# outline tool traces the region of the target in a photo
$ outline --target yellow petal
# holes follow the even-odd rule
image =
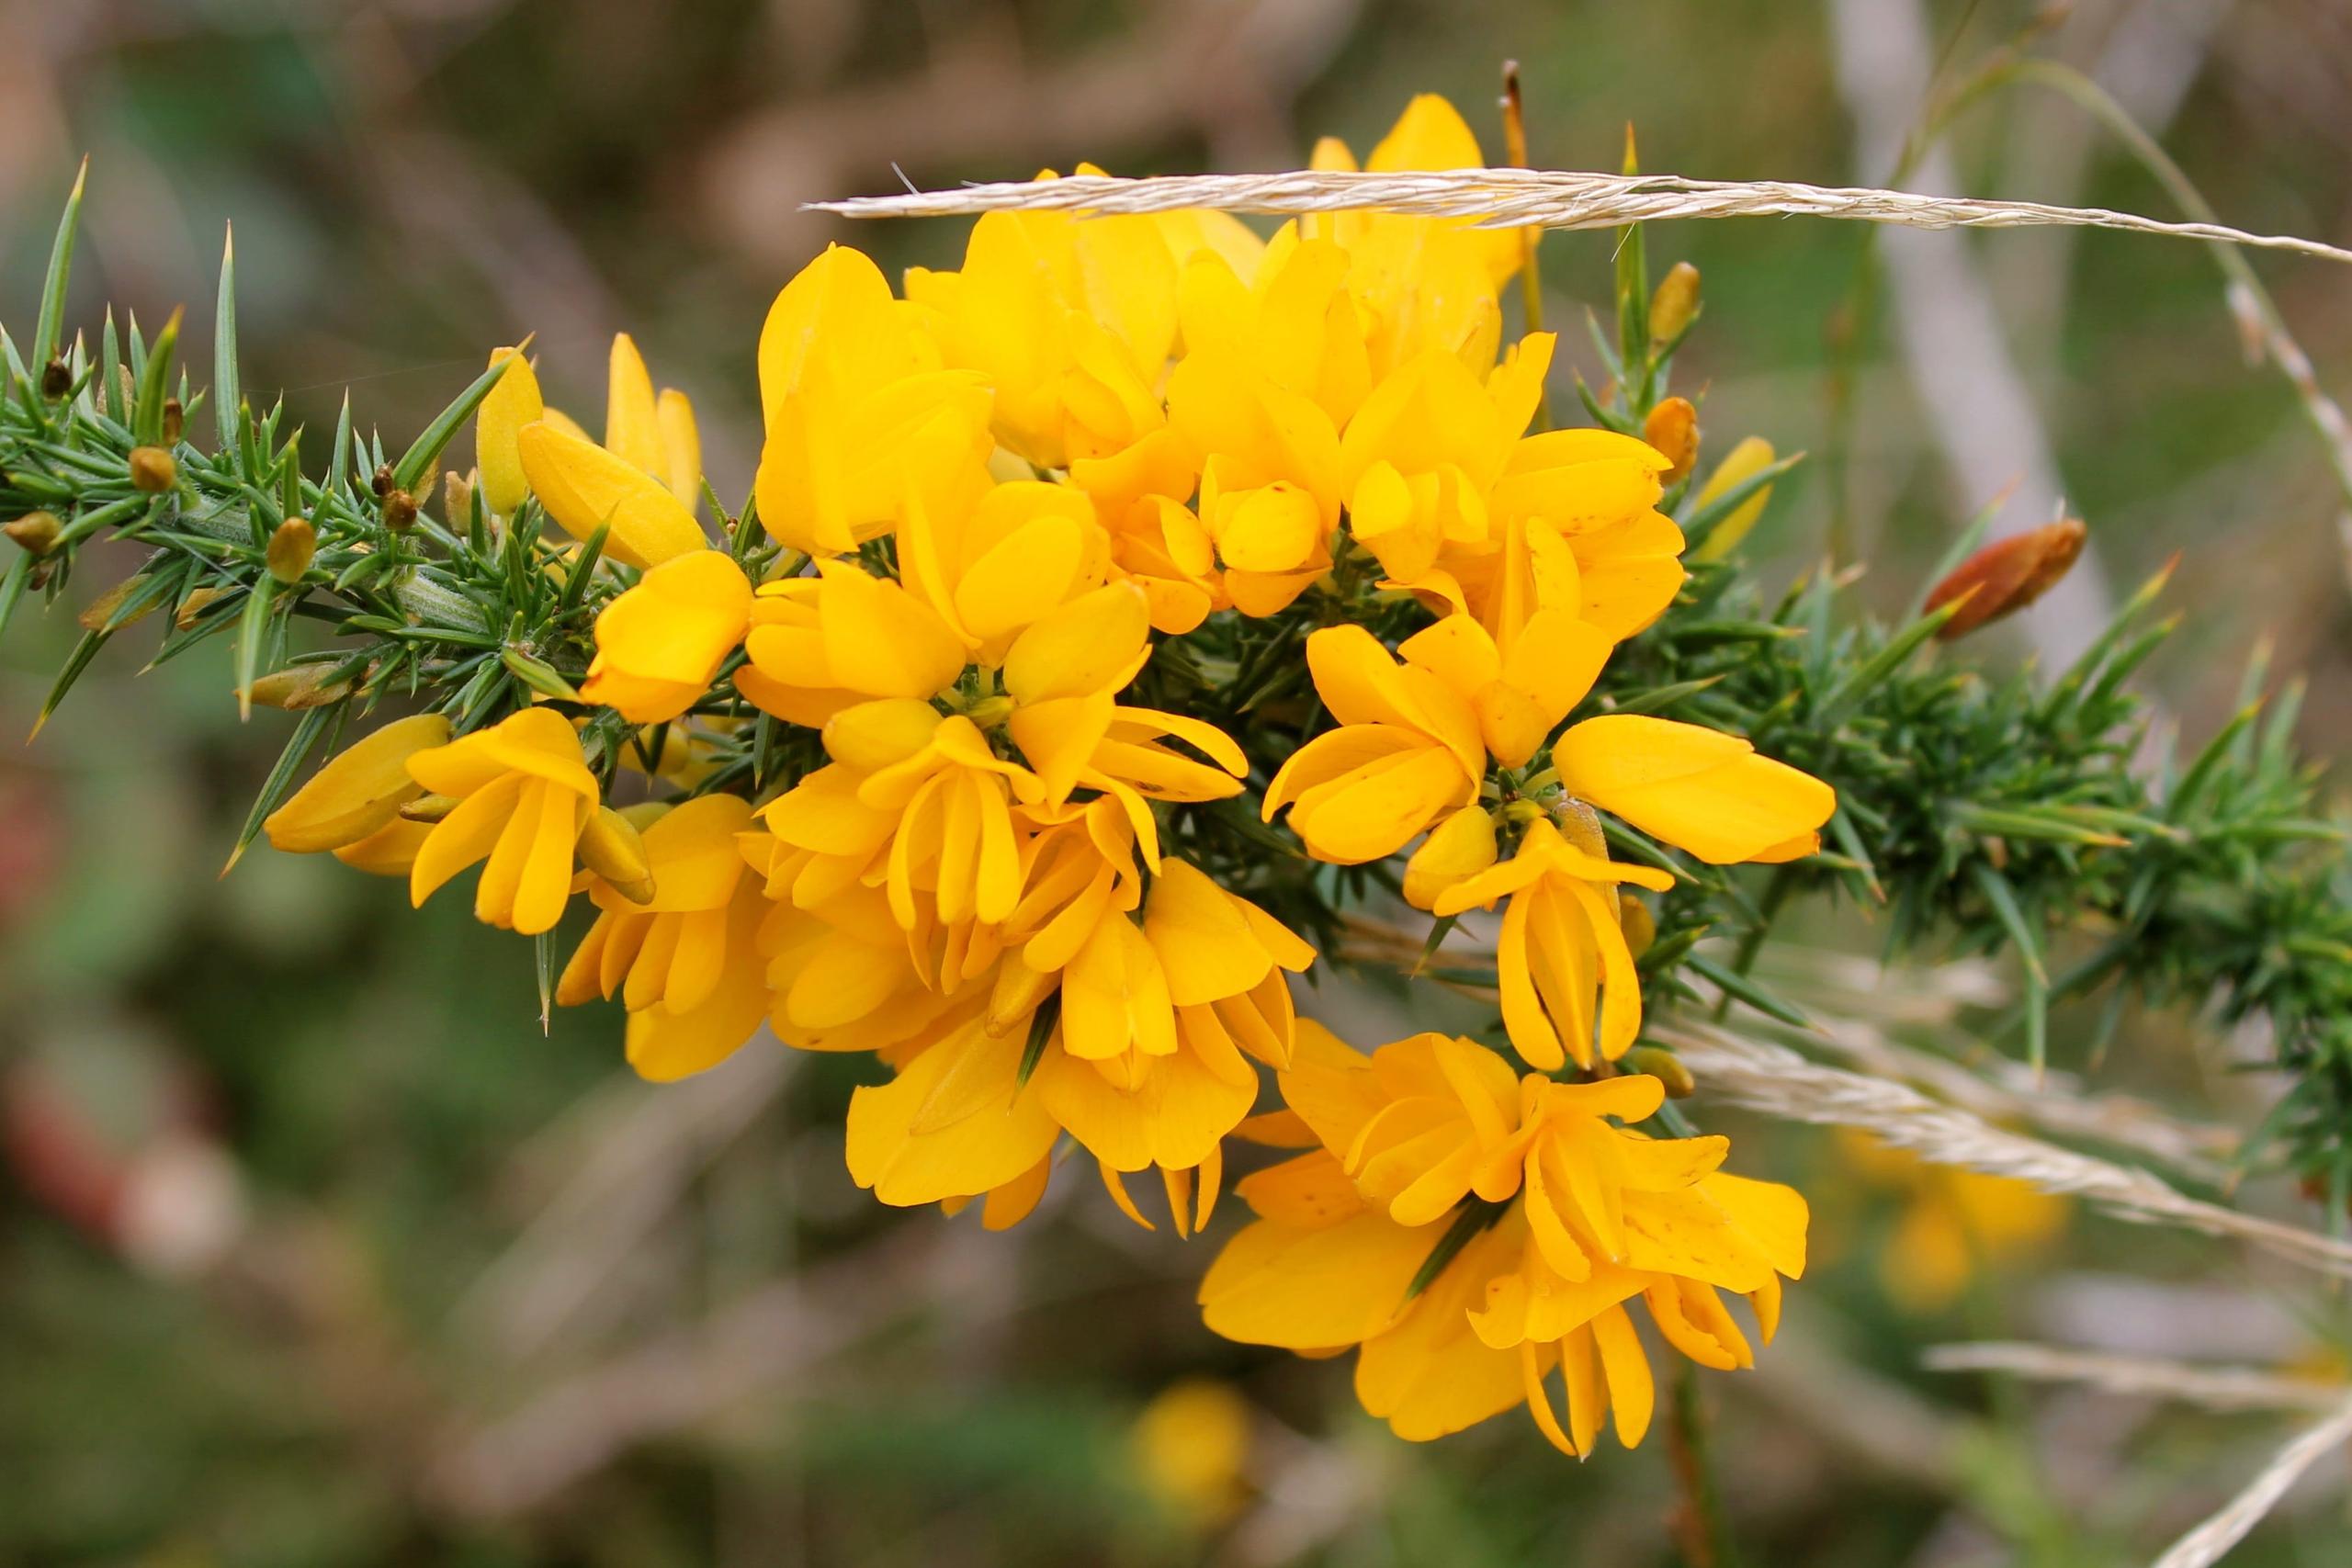
[[[666,484],[668,478],[666,455],[654,389],[644,361],[629,334],[616,333],[609,355],[606,421],[604,446],[612,454]]]
[[[707,547],[707,540],[689,510],[651,475],[599,446],[563,433],[544,420],[523,427],[517,438],[523,467],[530,486],[555,522],[575,537],[585,540],[602,527],[607,529],[605,552],[622,563],[644,569]]]
[[[847,562],[820,562],[823,581],[822,619],[823,644],[833,682],[871,696],[928,698],[953,683],[964,669],[967,649],[936,613],[897,583],[877,580]]]
[[[543,417],[541,392],[529,362],[514,347],[493,350],[490,364],[510,361],[507,371],[484,397],[476,414],[477,463],[485,506],[493,513],[507,517],[518,509],[529,493],[517,443],[520,430]],[[452,526],[463,527],[464,519],[450,519]]]
[[[450,724],[444,715],[418,715],[383,726],[334,758],[264,822],[264,829],[275,848],[298,852],[312,852],[353,846],[390,826],[401,806],[421,791],[406,766],[411,756],[447,743]]]
[[[702,458],[700,435],[692,406],[685,394],[674,389],[664,389],[660,395],[657,411],[663,452],[663,466],[657,473],[691,513],[697,507],[702,479]]]
[[[1412,907],[1427,911],[1450,888],[1494,864],[1498,851],[1494,820],[1483,807],[1472,804],[1453,813],[1434,828],[1408,861],[1403,880],[1403,895]]]
[[[1069,602],[1035,623],[1015,639],[1003,668],[1004,689],[1022,704],[1114,691],[1131,678],[1149,635],[1148,607],[1144,593],[1131,583],[1114,581]]]
[[[675,557],[648,571],[639,584],[617,596],[599,615],[594,629],[599,654],[581,692],[588,700],[614,705],[634,723],[663,722],[675,717],[703,697],[720,663],[744,637],[752,608],[752,586],[740,567],[723,551],[704,549]]]
[[[1379,1211],[1369,1211],[1328,1227],[1303,1231],[1261,1220],[1238,1233],[1214,1261],[1199,1290],[1204,1322],[1211,1331],[1240,1342],[1310,1351],[1361,1343],[1386,1327],[1405,1303],[1405,1292],[1441,1235],[1442,1224],[1413,1229],[1397,1225]]]
[[[1756,754],[1744,739],[1697,727],[1642,716],[1612,715],[1579,723],[1561,737],[1553,752],[1565,789],[1650,834],[1713,863],[1734,863],[1767,852],[1820,827],[1836,808],[1835,792],[1820,780]]]

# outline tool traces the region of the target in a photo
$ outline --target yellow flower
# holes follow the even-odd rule
[[[1169,1385],[1154,1397],[1136,1419],[1129,1437],[1130,1453],[1143,1489],[1168,1510],[1195,1527],[1211,1529],[1237,1514],[1247,1495],[1251,1423],[1249,1404],[1229,1384],[1204,1379],[1188,1379]]]
[[[617,596],[599,613],[594,628],[597,652],[580,692],[586,700],[615,707],[634,723],[657,723],[675,718],[706,696],[718,666],[743,638],[751,615],[753,590],[742,570],[725,551],[699,550],[673,558],[647,572],[639,584]]]
[[[529,935],[553,929],[560,918],[571,886],[575,843],[598,801],[599,790],[571,725],[552,710],[534,707],[518,712],[496,726],[410,755],[405,763],[412,779],[426,789],[458,800],[420,845],[411,873],[412,900],[417,906],[462,870],[487,860],[477,888],[475,912],[482,921]]]
[[[715,795],[691,798],[660,815],[641,835],[654,891],[649,900],[638,903],[591,874],[582,879],[599,915],[558,980],[556,1001],[571,1006],[619,990],[629,1013],[628,1059],[643,1077],[664,1082],[707,1069],[731,1055],[756,1029],[768,1009],[767,970],[756,940],[767,906],[759,882],[749,875],[737,839],[751,824],[752,807],[740,796]]]
[[[1540,608],[1501,643],[1473,617],[1453,615],[1406,639],[1399,649],[1412,665],[1430,671],[1472,706],[1487,752],[1506,768],[1521,768],[1541,750],[1563,719],[1588,694],[1611,650],[1611,638],[1566,607]]]
[[[1310,967],[1315,951],[1247,900],[1224,890],[1194,867],[1172,857],[1164,862],[1136,921],[1115,910],[1105,912],[1059,972],[1059,1028],[1036,1066],[1035,1082],[1047,1112],[1112,1171],[1185,1170],[1205,1163],[1255,1102],[1259,1083],[1250,1057],[1279,1068],[1289,1064],[1294,1015],[1284,974]],[[1040,944],[1032,942],[1021,961],[1036,969]]]
[[[1238,352],[1212,347],[1189,354],[1170,377],[1168,394],[1170,424],[1193,449],[1207,454],[1192,535],[1182,534],[1184,520],[1170,513],[1170,551],[1180,567],[1204,576],[1219,561],[1232,605],[1248,615],[1271,615],[1289,604],[1330,567],[1329,539],[1340,518],[1339,436],[1329,415],[1311,399],[1279,384]]]
[[[1564,791],[1711,863],[1789,861],[1812,853],[1819,848],[1818,829],[1836,809],[1836,792],[1817,778],[1760,755],[1743,739],[1695,726],[1635,715],[1607,715],[1572,726],[1553,744],[1552,760]]]
[[[1516,272],[1521,258],[1522,238],[1514,231],[1473,228],[1471,220],[1415,218],[1379,212],[1340,212],[1306,220],[1306,234],[1336,240],[1351,258],[1350,289],[1370,316],[1366,340],[1375,378],[1431,347],[1456,355],[1481,375],[1494,361],[1500,331],[1499,288]],[[1481,166],[1485,163],[1476,138],[1456,110],[1442,96],[1417,96],[1363,165],[1373,172]],[[1310,166],[1318,170],[1353,170],[1357,164],[1345,145],[1327,137],[1314,150]]]
[[[1674,879],[1662,870],[1608,860],[1596,826],[1579,834],[1586,843],[1573,843],[1547,818],[1530,823],[1512,859],[1455,882],[1432,901],[1432,912],[1442,917],[1510,899],[1499,932],[1497,965],[1504,1022],[1513,1046],[1532,1067],[1555,1071],[1572,1057],[1582,1068],[1593,1066],[1596,1035],[1601,1058],[1613,1061],[1630,1048],[1640,1031],[1641,999],[1633,957],[1621,924],[1616,886],[1626,883],[1664,891]]]
[[[1175,339],[1177,265],[1159,220],[1136,216],[1090,216],[1038,211],[986,213],[971,228],[961,271],[943,274],[915,268],[907,276],[907,299],[936,313],[936,332],[946,364],[982,374],[994,392],[993,426],[1003,446],[1041,468],[1064,468],[1074,457],[1100,457],[1123,449],[1163,423],[1155,388]],[[1102,171],[1081,164],[1080,175]]]
[[[1307,638],[1307,656],[1317,691],[1340,727],[1308,742],[1286,761],[1264,793],[1262,814],[1267,820],[1289,806],[1291,825],[1316,857],[1343,864],[1376,860],[1394,852],[1446,812],[1476,799],[1486,767],[1478,720],[1470,705],[1434,671],[1413,661],[1399,665],[1370,633],[1354,625],[1318,629]]]
[[[1481,378],[1451,354],[1431,349],[1415,356],[1379,384],[1349,424],[1341,444],[1340,481],[1349,498],[1350,532],[1378,557],[1391,581],[1411,588],[1450,551],[1485,547],[1492,527],[1488,497],[1538,404],[1555,344],[1552,333],[1536,333],[1522,341],[1490,375]]]
[[[582,541],[605,528],[604,553],[621,563],[643,569],[707,547],[707,540],[689,506],[674,496],[660,478],[546,418],[522,427],[516,438],[522,466],[531,490],[558,525]]]
[[[1026,1038],[1017,1033],[993,1033],[977,1014],[956,1023],[924,1044],[889,1084],[856,1089],[847,1115],[845,1153],[852,1179],[888,1205],[911,1206],[978,1194],[1027,1179],[1047,1156],[1060,1131],[1033,1084],[1019,1082]]]
[[[1547,1438],[1568,1453],[1590,1453],[1605,1418],[1628,1446],[1642,1440],[1656,1403],[1650,1362],[1625,1308],[1639,1297],[1666,1343],[1704,1366],[1750,1366],[1755,1352],[1718,1292],[1748,1295],[1763,1339],[1777,1325],[1781,1278],[1803,1273],[1807,1212],[1788,1188],[1721,1175],[1722,1139],[1652,1140],[1604,1119],[1646,1117],[1663,1099],[1657,1080],[1639,1077],[1574,1087],[1531,1076],[1517,1086],[1470,1043],[1427,1036],[1384,1048],[1368,1060],[1302,1028],[1298,1065],[1282,1077],[1285,1099],[1321,1147],[1245,1179],[1236,1190],[1260,1218],[1227,1244],[1201,1287],[1204,1321],[1225,1337],[1320,1355],[1357,1346],[1356,1391],[1365,1408],[1409,1440],[1435,1438],[1524,1403]],[[1494,1208],[1451,1260],[1439,1256],[1450,1206],[1473,1193]],[[1546,1385],[1556,1371],[1566,1399],[1565,1427]]]
[[[701,479],[699,437],[690,402],[673,388],[656,394],[641,356],[628,333],[614,339],[609,360],[606,433],[603,446],[596,445],[574,422],[544,403],[533,367],[514,347],[493,350],[490,363],[511,362],[507,372],[485,397],[476,415],[477,460],[488,509],[509,516],[535,493],[556,523],[578,539],[606,526],[605,553],[626,564],[647,568],[706,543],[694,513]]]
[[[1871,1185],[1894,1191],[1905,1199],[1901,1217],[1878,1258],[1880,1277],[1890,1296],[1912,1311],[1928,1314],[1950,1305],[1982,1270],[2033,1255],[2064,1232],[2070,1213],[2065,1200],[2024,1181],[1932,1163],[1859,1132],[1840,1128],[1837,1145],[1851,1165]]]
[[[334,758],[263,823],[273,847],[300,853],[345,850],[392,827],[401,807],[424,791],[406,766],[413,755],[447,743],[451,726],[444,715],[426,714],[398,720],[380,728]]]
[[[804,269],[779,293],[763,325],[759,346],[759,373],[765,434],[754,487],[760,521],[778,541],[808,554],[837,555],[891,530],[912,503],[939,507],[952,491],[969,484],[987,459],[991,389],[975,371],[943,369],[937,350],[921,328],[918,308],[896,301],[883,275],[863,253],[834,244]]]

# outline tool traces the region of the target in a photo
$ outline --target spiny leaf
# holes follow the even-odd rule
[[[392,484],[403,491],[413,491],[425,478],[460,426],[469,418],[517,356],[509,355],[490,366],[425,428],[393,467]]]
[[[266,819],[290,795],[295,776],[329,726],[339,727],[348,706],[345,703],[304,711],[263,785],[219,874],[226,877],[261,831]]]
[[[36,378],[57,353],[62,338],[63,313],[89,161],[85,155],[56,230],[43,287],[29,368]]]
[[[263,645],[275,599],[276,581],[266,573],[257,574],[241,612],[235,652],[235,687],[241,723],[251,718],[252,687],[259,671]]]
[[[164,444],[163,418],[174,354],[184,311],[175,307],[147,355],[140,375],[132,426],[133,435],[141,445],[159,446]]]
[[[225,231],[216,310],[215,378],[211,389],[218,445],[225,450],[232,446],[237,411],[241,401],[235,302],[232,226]]]

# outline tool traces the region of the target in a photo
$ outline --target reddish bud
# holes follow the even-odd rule
[[[1940,640],[1951,641],[2032,604],[2064,576],[2080,555],[2086,539],[2086,525],[2076,519],[2066,519],[2008,537],[1980,549],[1932,589],[1924,606],[1929,612],[1964,600],[1937,634]]]

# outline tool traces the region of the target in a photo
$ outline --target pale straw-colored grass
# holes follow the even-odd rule
[[[1816,1064],[1784,1047],[1741,1038],[1717,1027],[1679,1023],[1657,1025],[1651,1035],[1672,1047],[1697,1077],[1702,1092],[1778,1119],[1860,1129],[1935,1162],[2022,1180],[2052,1192],[2081,1199],[2122,1220],[2179,1228],[2243,1243],[2281,1258],[2336,1276],[2352,1277],[2352,1244],[2188,1196],[2145,1170],[2132,1168],[1999,1127],[1966,1111],[1931,1100],[1910,1087]]]
[[[1806,216],[1923,228],[2088,227],[2210,241],[2352,263],[2352,251],[2300,237],[2257,234],[2213,222],[2161,220],[2113,210],[1773,181],[1735,182],[1567,171],[1476,168],[1372,173],[1306,171],[1255,175],[1203,175],[1130,178],[1088,175],[1044,181],[978,183],[944,190],[809,203],[808,209],[857,218],[956,216],[1007,209],[1069,211],[1100,215],[1151,213],[1197,209],[1284,215],[1363,209],[1469,220],[1483,227],[1580,230],[1686,219]]]

